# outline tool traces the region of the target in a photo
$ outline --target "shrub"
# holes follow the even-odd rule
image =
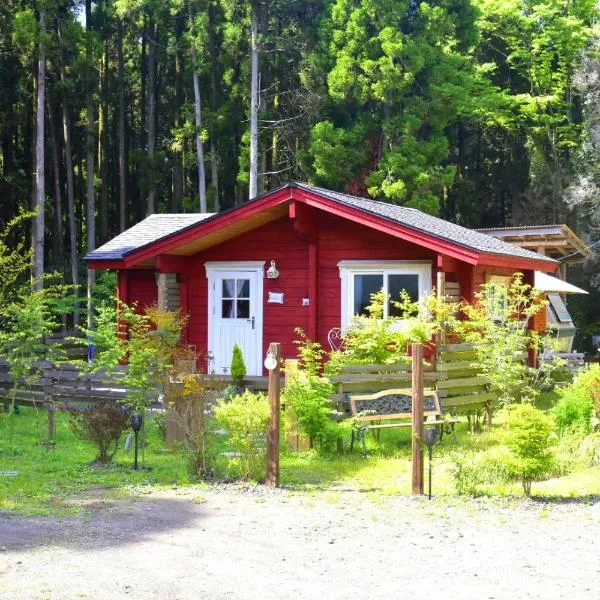
[[[166,386],[166,391],[167,404],[171,410],[171,414],[183,434],[183,446],[188,455],[188,472],[193,476],[205,476],[212,473],[215,454],[213,444],[209,443],[209,430],[210,420],[206,418],[207,408],[223,387],[222,383],[210,375],[192,374],[185,374],[176,379],[172,379]]]
[[[318,451],[325,452],[332,450],[340,434],[338,423],[332,420],[333,410],[331,399],[334,390],[333,386],[326,377],[320,376],[319,372],[324,352],[319,343],[308,340],[301,328],[295,331],[301,338],[295,342],[298,347],[299,367],[297,371],[288,375],[283,396],[284,403],[291,408],[296,417],[298,425],[304,434],[309,436]]]
[[[564,389],[560,390],[560,398],[552,410],[555,421],[561,435],[568,429],[578,430],[584,434],[590,433],[592,429],[592,418],[594,411],[594,401],[590,394],[587,393],[583,386],[576,383]]]
[[[412,342],[428,343],[436,328],[424,306],[412,302],[407,294],[403,294],[399,301],[391,301],[403,315],[401,319],[394,316],[383,318],[386,297],[383,291],[371,295],[371,303],[367,308],[368,316],[355,316],[344,336],[344,349],[331,353],[327,372],[337,372],[346,364],[394,364],[410,361],[407,352],[408,347]]]
[[[485,483],[485,473],[482,469],[480,463],[473,454],[464,454],[454,453],[451,458],[452,462],[451,473],[455,488],[458,495],[465,496],[476,496],[479,492],[479,486]]]
[[[283,395],[283,402],[293,410],[296,417],[298,425],[304,434],[309,436],[318,451],[325,452],[332,450],[340,434],[338,423],[332,420],[333,408],[330,397],[333,392],[333,387],[329,381],[323,377],[311,375],[303,371],[299,371],[287,383]]]
[[[99,450],[94,462],[106,464],[110,462],[118,450],[118,443],[122,434],[130,425],[130,413],[128,408],[118,404],[109,402],[98,402],[83,410],[72,408],[65,409],[69,412],[69,425],[74,434],[95,444]]]
[[[456,333],[462,340],[477,344],[477,359],[473,366],[477,367],[479,375],[498,390],[499,399],[502,404],[510,404],[518,389],[522,397],[532,401],[551,379],[553,372],[565,366],[563,360],[555,360],[545,363],[542,368],[530,370],[520,355],[529,349],[539,350],[552,345],[550,338],[531,331],[528,326],[529,320],[541,310],[545,309],[547,302],[540,291],[525,283],[521,274],[517,273],[510,284],[506,286],[492,282],[485,284],[476,295],[475,304],[465,304],[461,307],[467,319],[456,323]]]
[[[588,436],[582,440],[579,449],[579,453],[583,462],[584,466],[589,467],[600,465],[600,433],[595,433]]]
[[[506,468],[511,477],[522,482],[524,492],[526,496],[530,496],[532,482],[542,480],[550,475],[554,465],[553,456],[550,450],[552,427],[551,420],[541,411],[528,404],[513,406],[509,413],[509,429],[506,442],[510,450],[510,455],[506,460]]]
[[[451,473],[457,494],[462,495],[474,496],[480,494],[481,485],[507,481],[509,477],[506,467],[506,456],[507,452],[503,447],[488,449],[485,453],[477,454],[471,452],[464,454],[456,452],[451,457],[452,462]]]
[[[582,389],[594,402],[594,410],[596,417],[600,417],[600,365],[596,364],[588,365],[588,366],[578,374],[572,385],[573,387]]]
[[[242,351],[237,343],[233,346],[233,351],[231,365],[231,377],[234,383],[238,387],[242,387],[247,373],[246,367]]]
[[[267,400],[264,394],[256,394],[246,391],[240,395],[235,396],[228,402],[223,400],[219,401],[213,409],[216,419],[228,433],[228,440],[231,450],[236,454],[235,458],[241,478],[258,480],[263,477],[266,464],[266,435],[269,418],[269,408]]]

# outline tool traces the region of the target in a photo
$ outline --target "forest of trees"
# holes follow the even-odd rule
[[[597,0],[195,0],[1,0],[0,5],[0,226],[22,210],[38,209],[31,231],[36,275],[54,269],[85,288],[84,254],[152,212],[219,211],[292,179],[413,206],[471,227],[567,222],[593,237],[600,187],[600,48],[597,43]]]

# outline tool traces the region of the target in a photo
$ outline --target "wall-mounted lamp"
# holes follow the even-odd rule
[[[279,271],[277,270],[275,260],[271,260],[270,266],[267,271],[266,274],[268,279],[277,279],[279,276]]]

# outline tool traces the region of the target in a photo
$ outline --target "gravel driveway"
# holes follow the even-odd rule
[[[0,515],[0,599],[111,599],[130,598],[159,599],[368,599],[391,598],[499,599],[600,600],[600,502],[588,504],[574,502],[555,504],[532,501],[473,500],[467,501],[386,496],[341,489],[311,494],[300,494],[261,487],[219,486],[206,490],[190,488],[149,493],[137,498],[111,499],[101,491],[76,500],[86,508],[84,515],[55,518],[31,518]]]

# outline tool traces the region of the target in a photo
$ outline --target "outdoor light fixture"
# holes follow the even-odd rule
[[[426,430],[425,435],[425,440],[429,450],[429,489],[428,498],[431,499],[432,493],[432,456],[433,446],[437,443],[438,432],[437,428],[431,427]]]
[[[142,415],[138,414],[133,414],[131,417],[131,428],[133,429],[135,438],[134,464],[134,470],[138,470],[138,434],[142,427],[143,421]]]
[[[279,276],[279,271],[277,270],[275,260],[271,260],[270,266],[267,271],[266,274],[268,279],[277,279]]]
[[[265,368],[270,371],[274,370],[276,368],[277,364],[277,359],[275,355],[273,353],[269,352],[266,356],[264,363]]]

